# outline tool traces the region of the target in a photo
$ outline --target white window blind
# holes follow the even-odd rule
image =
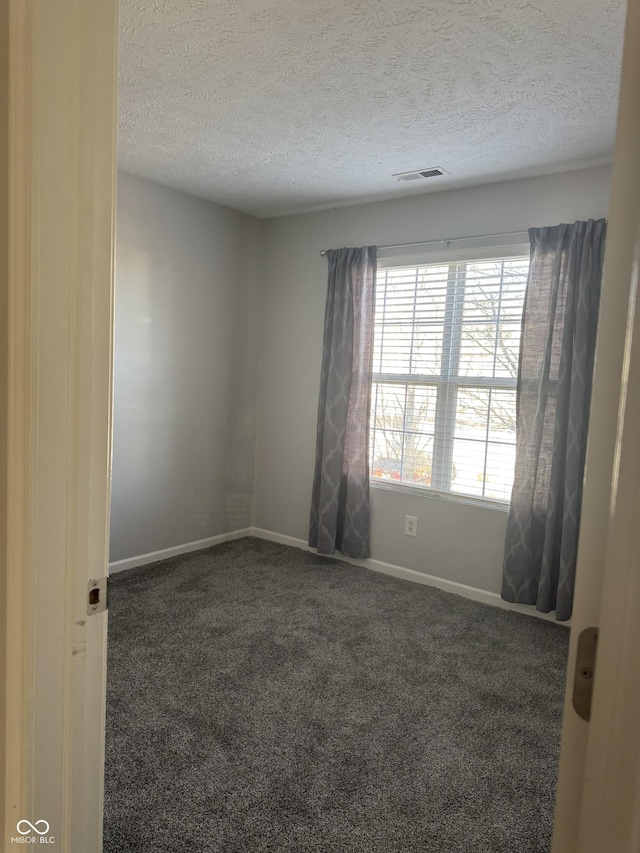
[[[510,501],[515,457],[516,385],[523,303],[529,264],[528,256],[432,264],[379,270],[377,278],[370,453],[372,478],[498,501]]]

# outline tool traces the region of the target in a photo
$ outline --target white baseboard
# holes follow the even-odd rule
[[[330,557],[374,571],[402,579],[434,587],[446,592],[456,594],[469,599],[507,610],[549,621],[556,621],[554,613],[543,613],[530,606],[511,603],[503,600],[499,594],[473,587],[453,581],[374,559],[356,559],[337,553]],[[317,553],[304,540],[258,528],[252,527],[247,531],[247,535]],[[570,622],[560,623],[569,627]]]
[[[541,613],[533,607],[504,601],[498,594],[407,568],[374,559],[354,559],[338,553],[330,556],[335,559],[398,578],[434,587],[446,592],[456,594],[472,600],[491,605],[503,609],[550,621],[555,621],[554,613]],[[251,536],[286,545],[310,552],[316,553],[304,540],[256,527],[249,527],[177,546],[129,558],[111,563],[109,567],[110,574],[153,563],[175,556],[200,550],[221,543]],[[563,625],[569,626],[571,622],[564,622]]]
[[[121,560],[110,563],[109,568],[110,574],[160,561],[171,557],[204,549],[214,545],[252,535],[250,527],[203,539]]]

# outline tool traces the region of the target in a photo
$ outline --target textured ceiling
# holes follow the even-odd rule
[[[624,0],[233,0],[120,0],[119,166],[124,170],[260,217],[265,217],[586,166],[608,161],[612,155],[624,16]],[[391,174],[431,166],[444,167],[448,176],[401,184]]]

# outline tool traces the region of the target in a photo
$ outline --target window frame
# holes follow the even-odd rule
[[[375,389],[378,383],[436,388],[436,396],[433,448],[439,447],[442,452],[434,453],[430,486],[407,482],[374,477],[371,472],[372,460],[369,461],[370,486],[374,488],[431,497],[441,500],[480,506],[507,512],[511,501],[451,491],[453,448],[455,438],[456,402],[459,389],[467,387],[501,390],[516,390],[518,380],[513,377],[460,376],[458,370],[462,340],[462,318],[465,290],[459,283],[462,270],[469,262],[506,261],[530,257],[529,244],[514,240],[508,246],[485,243],[481,246],[471,244],[454,249],[450,248],[400,255],[396,252],[378,257],[378,274],[390,270],[443,264],[449,266],[446,295],[441,367],[439,375],[372,372],[372,415],[374,411]]]

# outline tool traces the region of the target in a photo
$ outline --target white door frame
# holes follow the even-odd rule
[[[6,642],[2,848],[11,850],[19,820],[46,821],[57,850],[90,853],[101,850],[107,613],[87,615],[87,581],[107,574],[110,465],[113,230],[115,169],[117,0],[5,0],[1,53],[8,57],[9,113],[2,130],[8,157],[9,195],[7,235],[6,315],[0,314],[6,335],[7,435],[3,496],[8,498],[5,562]]]
[[[628,307],[611,498],[609,531],[603,576],[596,675],[593,704],[582,789],[581,815],[577,849],[582,853],[599,853],[604,850],[628,853],[640,851],[640,303],[638,290],[640,277],[640,1],[630,0],[628,6],[610,222],[614,238],[606,265],[609,287],[628,292]]]
[[[640,434],[640,406],[637,396],[640,365],[640,345],[627,321],[640,318],[635,302],[640,254],[640,1],[631,0],[628,5],[613,176],[590,419],[577,572],[565,702],[554,833],[553,853],[630,853],[639,849],[638,826],[640,807],[637,790],[640,779],[640,550],[638,508],[640,504],[640,470],[636,439]],[[577,639],[582,629],[598,626],[599,636],[591,722],[579,719],[572,704]]]

